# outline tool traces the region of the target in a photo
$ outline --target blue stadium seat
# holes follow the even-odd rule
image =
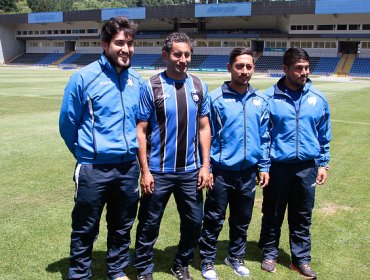
[[[24,54],[13,61],[9,64],[17,64],[38,65],[50,65],[55,61],[59,59],[63,56],[64,56],[64,53],[24,53]]]
[[[370,58],[356,58],[349,73],[351,76],[370,77]]]

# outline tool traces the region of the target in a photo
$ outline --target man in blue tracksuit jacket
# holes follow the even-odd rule
[[[203,226],[200,242],[200,253],[203,278],[210,280],[218,279],[214,266],[218,237],[224,222],[227,204],[231,210],[229,219],[230,233],[229,253],[225,260],[226,264],[231,267],[237,275],[244,277],[249,276],[249,270],[244,264],[244,258],[246,251],[247,230],[251,219],[254,202],[256,185],[256,172],[258,168],[262,187],[267,185],[269,178],[269,137],[268,133],[269,111],[266,96],[257,92],[249,83],[255,67],[253,56],[251,49],[238,47],[231,51],[227,68],[231,75],[231,81],[227,81],[219,88],[210,93],[209,97],[210,103],[210,115],[212,126],[211,160],[214,183],[213,188],[208,190],[205,204]]]
[[[98,236],[100,219],[105,203],[107,207],[107,213],[106,217],[108,230],[107,243],[107,273],[108,279],[128,279],[124,271],[125,267],[129,264],[129,255],[130,233],[136,214],[139,197],[138,186],[139,169],[136,159],[138,144],[136,134],[136,117],[138,109],[140,87],[142,83],[140,76],[130,68],[131,58],[134,51],[134,39],[137,28],[136,24],[124,17],[116,17],[109,20],[102,26],[102,46],[104,51],[99,60],[90,64],[73,74],[66,87],[61,109],[59,123],[60,133],[67,146],[77,161],[74,177],[76,187],[74,208],[72,214],[72,230],[71,237],[69,279],[91,279],[91,256],[94,242]]]
[[[270,184],[263,190],[262,227],[259,245],[263,250],[263,260],[261,268],[269,272],[275,272],[281,228],[286,208],[288,206],[289,235],[292,261],[291,268],[309,279],[316,279],[316,273],[310,266],[311,257],[310,253],[311,247],[310,228],[315,197],[315,184],[324,184],[327,178],[328,163],[330,158],[329,152],[331,137],[330,110],[326,99],[321,92],[312,86],[312,81],[308,79],[309,69],[309,56],[305,50],[298,48],[289,48],[283,56],[283,70],[286,75],[265,93],[269,97],[270,113],[271,159]]]

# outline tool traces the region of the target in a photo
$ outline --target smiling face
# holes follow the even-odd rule
[[[175,80],[181,80],[185,78],[187,73],[188,67],[191,61],[191,47],[188,43],[180,42],[173,42],[172,47],[169,53],[165,51],[162,51],[162,57],[167,67],[166,72],[167,76]]]
[[[244,93],[248,88],[248,84],[251,78],[254,71],[254,66],[253,57],[250,55],[246,54],[242,54],[242,55],[237,56],[232,64],[228,63],[227,68],[231,75],[231,81],[229,85],[232,88],[240,93]]]
[[[120,31],[113,36],[110,42],[102,41],[102,45],[105,55],[110,62],[116,69],[117,73],[119,73],[124,69],[129,67],[131,63],[131,58],[134,53],[134,42],[133,38],[129,35],[125,34],[124,31]]]
[[[283,70],[286,76],[284,82],[285,86],[290,89],[294,90],[298,90],[298,89],[303,87],[307,81],[308,76],[310,71],[309,68],[309,63],[307,60],[301,59],[295,63],[289,66],[285,65],[283,65]]]

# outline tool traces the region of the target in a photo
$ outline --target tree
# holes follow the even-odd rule
[[[94,9],[113,8],[117,8],[126,7],[129,6],[125,3],[130,2],[132,3],[134,1],[110,0],[101,1],[99,0],[79,0],[74,2],[71,9],[76,10],[85,10]]]
[[[31,11],[30,7],[28,5],[27,0],[19,0],[16,2],[16,6],[15,13],[30,13]]]
[[[32,11],[33,12],[42,12],[55,11],[55,5],[54,0],[27,0],[28,5]]]
[[[14,1],[10,0],[0,0],[0,13],[9,13],[15,11],[16,8],[15,3]]]
[[[178,0],[138,0],[137,3],[138,6],[146,6],[144,7],[151,6],[161,6],[168,5],[179,4],[184,1]]]

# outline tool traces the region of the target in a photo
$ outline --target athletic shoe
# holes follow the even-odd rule
[[[130,279],[126,276],[122,276],[122,277],[115,278],[115,280],[128,280]]]
[[[130,279],[126,276],[121,276],[113,279],[108,277],[107,280],[128,280]]]
[[[229,256],[225,258],[225,264],[233,268],[235,274],[236,274],[243,277],[247,277],[251,274],[250,273],[249,269],[245,266],[243,258],[237,258],[239,257],[233,258]]]
[[[188,267],[177,266],[173,266],[175,267],[171,268],[171,272],[180,280],[193,280],[189,273]]]
[[[299,273],[306,279],[316,279],[317,277],[317,273],[309,266],[311,265],[307,263],[299,264],[301,265],[296,265],[292,263],[290,266],[291,269]]]
[[[153,280],[153,278],[152,273],[147,273],[149,274],[142,275],[138,275],[137,278],[139,280]]]
[[[276,272],[276,260],[274,259],[264,259],[262,263],[261,264],[261,269],[265,271],[273,273]]]
[[[214,264],[213,262],[210,262],[203,264],[201,268],[202,277],[207,280],[218,280],[217,272],[215,271]]]

